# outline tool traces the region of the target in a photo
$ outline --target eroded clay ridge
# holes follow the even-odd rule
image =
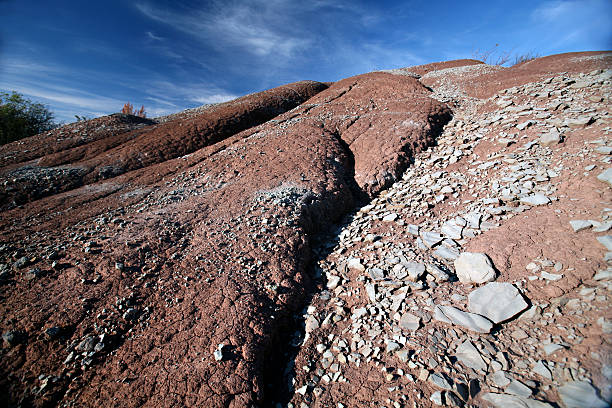
[[[0,258],[1,278],[0,327],[4,336],[0,369],[0,390],[14,405],[111,406],[249,406],[266,400],[264,376],[286,336],[282,329],[300,307],[309,284],[310,236],[352,209],[358,196],[376,193],[393,182],[409,164],[412,155],[434,143],[436,134],[450,118],[449,108],[429,97],[430,92],[414,78],[383,73],[371,73],[339,81],[301,105],[265,123],[224,139],[212,133],[207,144],[187,138],[199,125],[198,118],[156,126],[111,149],[96,150],[103,139],[85,145],[44,158],[45,165],[86,166],[92,182],[102,166],[115,166],[122,156],[125,173],[79,187],[31,201],[0,214]],[[147,149],[156,156],[154,160],[129,155]],[[4,176],[2,185],[12,184],[11,176]],[[26,150],[36,137],[20,144]],[[175,149],[157,152],[151,146]],[[153,160],[145,168],[140,160]]]
[[[27,141],[20,141],[4,146],[0,150],[2,165],[0,171],[5,177],[5,182],[0,188],[0,207],[6,208],[97,181],[114,177],[129,171],[149,166],[191,153],[201,148],[218,142],[243,130],[262,123],[298,105],[328,86],[322,83],[311,81],[302,81],[250,95],[211,107],[192,117],[177,117],[170,121],[158,124],[150,120],[118,114],[66,126],[31,138]]]

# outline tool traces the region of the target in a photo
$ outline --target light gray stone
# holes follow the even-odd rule
[[[468,296],[468,308],[470,312],[479,314],[484,316],[495,323],[499,323],[513,317],[517,314],[526,309],[528,305],[516,287],[509,283],[505,282],[492,282],[472,291]]]
[[[421,233],[421,237],[423,241],[424,244],[429,248],[431,248],[436,245],[443,240],[443,237],[438,233],[430,231],[425,231]]]
[[[610,168],[609,168],[604,171],[597,176],[597,179],[603,182],[608,184],[608,185],[612,186],[612,167]]]
[[[492,322],[481,316],[473,313],[465,312],[451,306],[437,305],[434,310],[434,319],[438,321],[461,326],[478,333],[489,333],[493,326]]]
[[[410,313],[404,313],[400,318],[400,327],[407,330],[415,331],[420,327],[421,321],[420,317]]]
[[[544,362],[540,360],[534,365],[533,370],[533,372],[548,380],[552,380],[552,375],[549,369],[544,363]]]
[[[479,352],[473,344],[468,339],[461,344],[457,347],[456,354],[456,358],[460,361],[466,366],[476,370],[487,371],[487,365],[483,359]]]
[[[428,381],[434,385],[445,390],[452,390],[452,384],[447,380],[443,374],[437,374],[435,373],[430,375]]]
[[[503,388],[509,385],[510,381],[507,377],[505,372],[500,370],[495,372],[491,375],[491,378],[494,383],[497,387]]]
[[[556,131],[551,131],[551,132],[541,135],[539,141],[542,146],[546,146],[555,145],[559,143],[560,143],[560,134]]]
[[[550,199],[546,196],[540,193],[536,193],[522,198],[520,200],[521,203],[532,206],[538,206],[545,205],[549,203],[550,203]]]
[[[457,239],[457,240],[462,238],[462,232],[463,228],[462,227],[450,222],[448,222],[443,225],[441,229],[441,233],[446,236],[453,239]]]
[[[564,347],[558,344],[552,343],[549,344],[546,344],[542,345],[542,347],[547,356],[559,350],[564,348]]]
[[[486,393],[481,397],[486,401],[492,404],[497,408],[553,408],[553,406],[547,403],[532,399],[520,396],[506,394],[490,393]]]
[[[597,237],[597,239],[608,251],[612,251],[612,235],[605,235],[607,236],[603,236]]]
[[[507,392],[506,393],[524,397],[528,397],[532,395],[533,391],[527,386],[521,382],[517,380],[512,380],[505,390]]]
[[[416,281],[420,279],[423,275],[425,272],[425,265],[421,263],[415,262],[406,262],[405,264],[404,262],[405,269],[408,274],[408,279],[412,281]]]
[[[558,388],[558,394],[566,408],[581,408],[585,407],[594,408],[605,408],[609,406],[606,402],[599,398],[597,394],[597,390],[590,384],[584,381],[572,381],[574,382],[569,382]]]
[[[463,252],[454,262],[454,264],[457,276],[462,283],[477,283],[479,284],[492,281],[495,279],[495,271],[492,263],[486,254],[482,253]]]
[[[592,227],[592,223],[590,221],[586,220],[571,220],[569,222],[574,232],[579,232],[581,231]]]
[[[434,251],[433,255],[439,258],[450,260],[456,260],[460,254],[458,250],[444,246],[440,246]]]

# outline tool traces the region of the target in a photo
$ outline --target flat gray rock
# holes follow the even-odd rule
[[[425,231],[421,233],[421,237],[422,239],[424,244],[429,248],[431,248],[436,245],[443,240],[443,237],[438,233],[429,231]]]
[[[492,263],[486,254],[482,253],[475,253],[465,252],[460,254],[458,258],[454,262],[454,264],[457,276],[462,283],[477,283],[479,284],[492,281],[495,279],[495,271]]]
[[[462,237],[462,233],[463,227],[460,226],[450,222],[448,222],[443,225],[441,229],[441,233],[447,237],[454,239],[461,239]]]
[[[487,319],[479,315],[472,313],[464,312],[456,308],[451,306],[437,305],[434,310],[434,319],[438,321],[461,326],[478,333],[489,333],[493,326],[493,323]]]
[[[527,386],[521,382],[517,380],[512,380],[505,390],[507,392],[506,393],[524,397],[528,397],[532,395],[533,391]]]
[[[468,296],[468,309],[472,312],[486,317],[495,323],[499,323],[513,317],[528,307],[528,305],[516,287],[509,283],[505,282],[492,282],[472,291]]]
[[[404,262],[405,269],[408,274],[408,279],[412,281],[416,281],[420,279],[423,275],[425,272],[425,265],[417,262],[406,262],[405,264]]]
[[[581,408],[585,407],[594,408],[605,408],[609,406],[606,402],[599,398],[597,394],[597,390],[590,384],[584,381],[572,381],[574,382],[569,382],[558,388],[558,394],[566,408]]]
[[[597,237],[597,239],[608,251],[612,251],[612,235],[605,235],[607,236],[603,236]]]
[[[421,321],[420,317],[417,316],[410,313],[405,313],[401,316],[400,321],[400,327],[407,330],[415,331],[420,327]]]
[[[547,403],[532,399],[520,396],[506,394],[490,393],[486,393],[481,397],[486,401],[492,404],[497,408],[553,408],[553,406]]]
[[[439,258],[450,260],[456,260],[460,254],[457,250],[453,248],[449,248],[445,246],[440,246],[434,251],[433,255]]]
[[[608,184],[608,185],[612,186],[612,167],[607,169],[603,172],[601,173],[597,176],[597,179]]]
[[[481,355],[474,345],[468,340],[467,340],[457,347],[456,354],[456,358],[466,366],[476,370],[487,371],[487,365],[483,359]]]
[[[555,145],[559,143],[560,143],[560,137],[559,133],[555,131],[551,131],[551,132],[541,135],[539,141],[542,146],[546,146]]]
[[[549,203],[550,203],[550,199],[546,196],[540,193],[536,193],[522,198],[520,200],[521,203],[532,206],[538,206],[545,205]]]
[[[581,231],[592,227],[592,223],[590,221],[586,220],[571,220],[569,222],[574,232],[579,232]]]

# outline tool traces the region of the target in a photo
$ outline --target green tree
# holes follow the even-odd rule
[[[29,100],[19,93],[13,91],[10,94],[5,92],[0,92],[0,145],[1,145],[46,131],[55,128],[54,117],[53,113],[49,111],[47,107],[40,103],[36,103]]]

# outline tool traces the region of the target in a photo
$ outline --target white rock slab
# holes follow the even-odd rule
[[[457,359],[462,362],[466,366],[476,370],[487,371],[487,365],[483,359],[481,355],[474,345],[468,340],[467,340],[461,344],[457,347],[456,354]]]
[[[608,185],[612,186],[612,167],[607,169],[604,172],[600,173],[597,177],[597,179],[603,182],[608,184]]]
[[[607,403],[598,397],[596,389],[590,384],[584,381],[572,381],[574,382],[569,382],[558,388],[558,394],[566,408],[581,408],[585,407],[596,408],[604,408],[609,407]]]
[[[522,198],[520,200],[521,203],[532,206],[538,206],[545,205],[549,203],[550,203],[550,199],[546,196],[540,193],[536,193]]]
[[[468,296],[468,309],[473,313],[479,314],[486,317],[495,323],[499,323],[513,317],[528,307],[528,305],[516,287],[509,283],[505,282],[492,282],[472,291]]]
[[[597,237],[597,240],[604,246],[605,246],[608,251],[612,251],[612,235],[605,235],[607,236],[603,236]]]
[[[454,262],[454,264],[457,276],[462,283],[477,283],[479,284],[492,281],[495,279],[495,271],[492,262],[486,254],[482,253],[477,253],[465,252],[460,254],[458,258]]]
[[[438,321],[461,326],[478,333],[489,333],[493,326],[492,322],[482,316],[473,313],[465,312],[451,306],[437,305],[434,310],[434,319]]]
[[[574,232],[581,232],[579,231],[585,230],[592,227],[592,223],[590,221],[586,220],[571,220],[569,222]]]
[[[554,408],[550,404],[532,399],[514,395],[493,393],[486,393],[481,397],[486,401],[490,402],[494,406],[497,408]]]

